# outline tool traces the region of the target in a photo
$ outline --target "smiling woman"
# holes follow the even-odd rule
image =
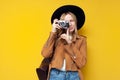
[[[49,65],[48,77],[46,78],[49,80],[83,80],[83,77],[81,73],[81,69],[86,63],[86,37],[78,34],[77,30],[81,28],[83,25],[85,20],[85,16],[83,10],[81,8],[74,5],[64,5],[56,10],[53,14],[51,20],[52,25],[52,29],[49,37],[47,41],[43,47],[42,52],[43,57],[48,58],[52,56],[53,56],[51,61]],[[59,25],[59,21],[62,21],[60,20],[67,21],[69,25],[67,28],[65,28],[61,25]],[[61,32],[58,31],[61,30]],[[59,35],[58,37],[58,33]],[[46,80],[45,78],[44,80]]]
[[[82,69],[81,67],[81,71],[84,76],[84,80],[120,80],[120,63],[119,65],[120,59],[120,37],[119,39],[120,33],[120,0],[61,0],[8,0],[0,0],[0,80],[39,80],[35,71],[36,67],[38,67],[43,58],[42,54],[41,56],[41,51],[44,44],[46,40],[49,36],[49,34],[52,30],[50,19],[54,11],[59,7],[63,5],[71,4],[79,6],[84,10],[86,18],[85,19],[85,23],[81,29],[77,30],[78,34],[87,36],[87,63]],[[64,60],[62,62],[67,64],[67,60],[62,59]],[[70,39],[73,39],[73,37],[69,36]],[[66,30],[62,32],[66,34]],[[58,61],[57,62],[58,64],[62,64]],[[57,44],[61,46],[59,43]],[[56,18],[59,20],[61,19]],[[66,44],[66,42],[63,43]]]

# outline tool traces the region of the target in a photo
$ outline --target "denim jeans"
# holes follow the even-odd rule
[[[63,71],[56,69],[52,68],[50,72],[50,76],[49,80],[80,80],[79,76],[77,71]]]

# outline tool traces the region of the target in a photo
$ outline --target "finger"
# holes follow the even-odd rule
[[[61,29],[62,28],[58,23],[58,27]]]
[[[68,37],[69,35],[69,28],[68,28],[66,33],[67,35]]]
[[[56,28],[59,29],[61,29],[61,27],[57,24],[56,23]]]
[[[66,33],[67,37],[68,40],[69,32],[69,28],[68,28]]]
[[[65,36],[61,36],[61,38],[66,40]]]
[[[62,34],[61,37],[65,37],[65,34]]]
[[[57,17],[55,20],[54,18],[54,21],[58,21]]]
[[[66,34],[62,34],[61,37],[62,38],[66,40],[67,40],[67,35]]]
[[[58,29],[60,29],[60,27],[58,26],[55,27]]]
[[[57,24],[58,23],[58,19],[54,19],[54,23]]]

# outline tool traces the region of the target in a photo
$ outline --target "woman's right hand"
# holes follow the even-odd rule
[[[61,28],[58,23],[58,19],[54,19],[52,26],[52,32],[57,32],[57,29],[61,29]]]

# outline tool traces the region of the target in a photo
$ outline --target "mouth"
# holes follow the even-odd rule
[[[70,31],[74,29],[72,26],[70,27],[69,28]]]

